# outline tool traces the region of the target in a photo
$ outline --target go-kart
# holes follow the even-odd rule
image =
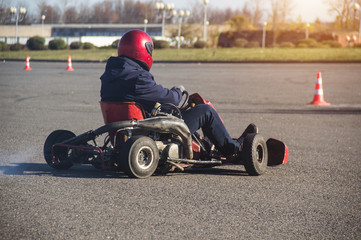
[[[288,161],[288,147],[281,141],[271,138],[266,141],[259,133],[246,134],[244,139],[240,158],[227,157],[222,155],[207,138],[197,132],[192,135],[182,119],[182,112],[199,104],[208,104],[214,107],[209,101],[205,100],[197,93],[190,95],[184,90],[183,102],[180,107],[170,104],[156,104],[150,117],[146,117],[142,106],[134,102],[100,102],[101,109],[105,125],[76,136],[73,132],[66,130],[55,130],[47,138],[44,145],[44,156],[48,165],[56,169],[68,169],[74,165],[85,164],[90,164],[98,169],[125,172],[129,177],[146,178],[156,173],[165,174],[170,171],[177,170],[183,171],[188,167],[210,167],[228,164],[244,165],[249,175],[256,176],[265,173],[267,166],[274,166],[284,164]],[[98,145],[97,141],[102,140],[102,144]]]

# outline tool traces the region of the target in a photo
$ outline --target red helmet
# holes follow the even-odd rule
[[[137,60],[144,62],[149,68],[149,71],[152,66],[153,61],[152,56],[152,52],[154,48],[153,42],[150,36],[146,33],[140,30],[130,30],[122,36],[118,44],[118,56],[122,55]]]

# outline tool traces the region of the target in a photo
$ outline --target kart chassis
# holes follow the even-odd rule
[[[129,177],[144,178],[148,177],[156,173],[166,173],[174,168],[183,171],[185,167],[196,166],[210,167],[228,164],[244,165],[249,175],[260,175],[265,172],[267,166],[274,166],[285,164],[288,159],[288,147],[281,141],[271,138],[265,142],[259,133],[248,134],[244,140],[241,159],[232,159],[221,155],[205,137],[201,137],[198,133],[191,135],[184,121],[176,116],[181,110],[169,113],[161,112],[158,108],[157,116],[139,120],[135,119],[111,122],[96,129],[88,131],[77,136],[72,132],[65,130],[56,130],[49,135],[44,144],[44,156],[47,163],[52,167],[58,169],[67,169],[76,164],[91,164],[98,169],[125,172]],[[192,94],[184,103],[183,111],[197,104],[212,104],[196,94]],[[96,141],[98,137],[105,134],[104,145],[99,145]]]

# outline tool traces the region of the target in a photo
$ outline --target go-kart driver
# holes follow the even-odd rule
[[[185,90],[183,86],[174,87],[170,89],[165,88],[155,82],[153,75],[149,72],[153,64],[152,53],[154,48],[152,40],[148,34],[140,30],[132,30],[123,35],[118,45],[118,57],[110,57],[107,62],[105,71],[101,77],[101,101],[108,102],[137,102],[142,105],[147,114],[150,114],[156,102],[163,104],[167,102],[178,106],[182,98],[182,92]],[[258,133],[257,127],[251,123],[239,139],[232,139],[215,109],[207,104],[200,104],[188,110],[181,115],[192,135],[198,130],[202,128],[203,133],[215,146],[223,155],[239,158],[242,147],[242,141],[247,133]]]

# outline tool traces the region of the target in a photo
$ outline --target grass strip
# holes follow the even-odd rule
[[[218,48],[216,49],[210,48],[208,49],[157,49],[154,51],[153,58],[156,61],[226,61],[361,61],[361,48],[307,48],[303,49],[293,48],[268,48],[264,49],[256,48]],[[69,55],[76,61],[104,61],[111,56],[116,56],[117,52],[116,49],[92,49],[90,50],[54,50],[32,51],[8,51],[0,52],[0,59],[17,59],[21,60],[26,58],[26,56],[30,56],[32,60],[57,60],[66,61]]]

